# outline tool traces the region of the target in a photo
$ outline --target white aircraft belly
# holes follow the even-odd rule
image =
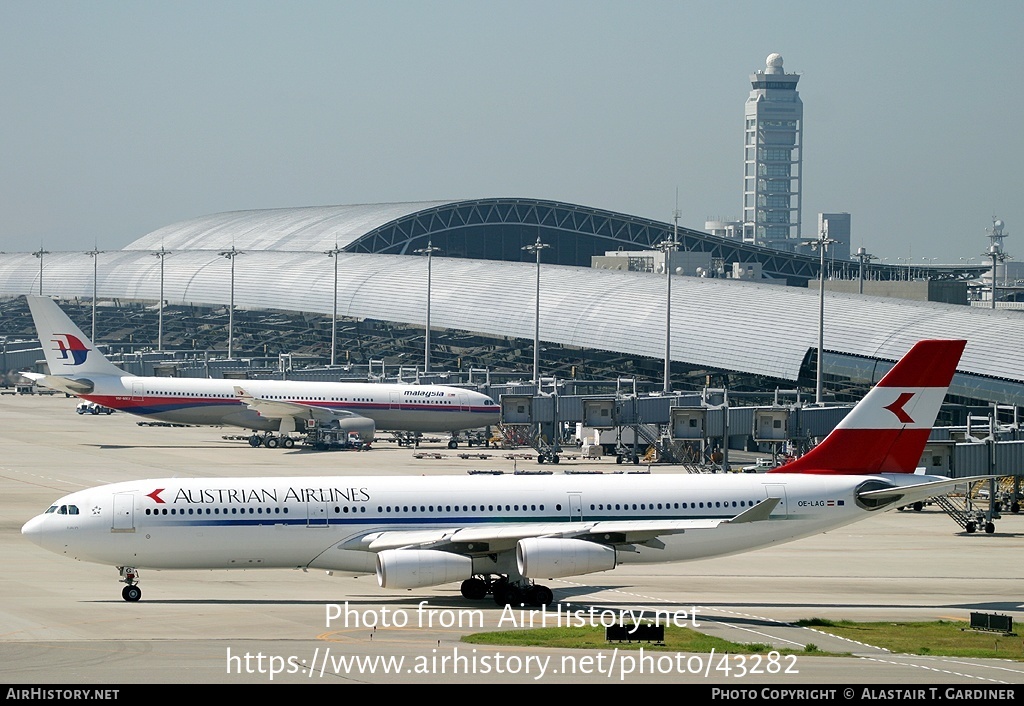
[[[99,541],[85,542],[73,552],[82,560],[152,569],[300,568],[306,566],[326,549],[335,545],[348,533],[341,534],[336,528],[276,525],[269,524],[260,526],[207,528],[201,527],[137,527],[135,532],[100,532],[93,535]]]

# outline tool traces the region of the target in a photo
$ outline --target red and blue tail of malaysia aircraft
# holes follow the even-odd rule
[[[49,370],[49,375],[27,372],[21,372],[22,376],[45,386],[75,395],[82,395],[94,392],[100,379],[122,378],[127,374],[111,363],[94,345],[90,340],[60,309],[50,298],[26,296],[37,329],[37,333]]]
[[[909,474],[915,473],[939,410],[966,344],[965,340],[925,340],[917,343],[879,382],[825,439],[805,455],[770,472],[781,473],[866,475],[886,473]]]

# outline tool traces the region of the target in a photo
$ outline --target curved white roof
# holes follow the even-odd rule
[[[818,292],[814,290],[736,281],[677,277],[672,283],[672,360],[795,381],[806,352],[817,345]],[[885,360],[898,360],[917,340],[927,338],[966,338],[968,342],[959,371],[1024,383],[1019,351],[1024,350],[1024,319],[1017,313],[941,304],[833,293],[825,294],[825,350]],[[641,273],[541,265],[540,337],[543,341],[660,359],[664,354],[665,318],[665,284],[662,277]],[[536,264],[433,257],[432,262],[431,324],[435,326],[533,340]],[[422,325],[425,318],[426,257],[342,253],[338,259],[338,314]],[[323,254],[251,251],[235,258],[235,306],[314,312],[330,315],[333,305],[334,260]],[[169,302],[223,305],[230,301],[230,261],[210,251],[178,251],[166,256],[164,293]],[[105,253],[98,258],[98,293],[101,298],[159,299],[161,259],[137,250]],[[43,293],[65,297],[92,297],[94,263],[82,253],[54,253],[45,255]],[[0,254],[0,297],[39,291],[39,261],[30,254]]]
[[[230,249],[322,252],[337,247],[343,247],[374,229],[396,219],[428,208],[446,205],[454,201],[425,202],[332,206],[236,211],[208,215],[168,225],[141,237],[124,248],[128,250],[157,250],[162,247],[168,250],[226,250]]]

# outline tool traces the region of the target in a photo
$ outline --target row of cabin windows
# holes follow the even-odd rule
[[[283,508],[266,508],[260,507],[256,508],[251,507],[247,508],[230,508],[230,513],[228,508],[205,508],[174,509],[160,508],[154,509],[146,508],[145,515],[191,515],[230,514],[234,515],[239,514],[268,514],[288,514],[289,510],[287,507]]]
[[[216,394],[204,393],[182,392],[148,391],[144,394],[154,395],[181,397],[197,397],[210,398],[233,399],[237,399],[236,395],[232,394]]]
[[[488,512],[502,511],[502,505],[436,505],[394,505],[377,505],[377,511],[382,514],[392,512],[460,512],[460,506],[463,512],[490,511]],[[227,508],[214,507],[181,509],[164,507],[152,508],[147,507],[144,513],[153,515],[176,514],[247,514],[246,508],[233,507]],[[275,507],[271,508],[249,507],[248,514],[288,514],[288,508]],[[544,505],[504,505],[506,512],[544,511]],[[366,513],[367,509],[365,505],[351,507],[334,505],[334,514]],[[61,506],[59,513],[65,515],[65,506]],[[78,508],[72,505],[75,509],[71,514],[78,514]],[[555,506],[555,510],[562,510],[561,504]],[[57,506],[55,505],[46,512],[53,512]]]
[[[298,403],[320,401],[345,402],[374,402],[373,398],[355,398],[321,397],[297,398],[293,396],[275,395],[262,396],[263,399],[292,401]],[[146,393],[152,395],[175,396],[233,399],[238,397],[233,394],[219,394],[184,392],[153,391]],[[451,405],[456,404],[454,400],[432,399],[412,399],[401,401],[406,403]],[[492,400],[485,403],[493,406]],[[386,404],[387,401],[380,401]]]
[[[742,501],[735,501],[695,502],[658,503],[624,504],[591,504],[589,508],[593,511],[628,510],[663,510],[693,509],[730,508],[736,508],[753,507],[756,503],[752,501]]]
[[[154,391],[147,393],[152,395],[175,396],[233,399],[237,399],[237,396],[232,394],[218,394],[187,392],[177,392]],[[327,401],[349,401],[349,398],[330,398],[324,397],[296,398],[292,396],[267,396],[261,399],[274,399],[298,402]],[[355,402],[370,402],[374,400],[369,398],[351,398]]]
[[[480,511],[499,512],[504,511],[508,512],[517,511],[544,511],[546,506],[533,504],[528,506],[526,504],[520,505],[466,505],[460,506],[456,505],[436,506],[432,505],[426,506],[377,506],[378,513],[384,513],[401,512],[410,513],[441,512],[459,512],[461,507],[461,512]],[[561,505],[557,504],[555,510],[561,510]]]
[[[378,514],[399,513],[456,512],[495,512],[544,511],[544,504],[481,505],[377,506]],[[590,511],[664,510],[727,508],[739,508],[754,507],[755,501],[736,501],[694,502],[622,504],[590,504]],[[288,514],[289,508],[276,508],[250,507],[246,508],[197,508],[180,509],[170,508],[146,509],[146,515],[219,515]],[[366,514],[366,506],[334,506],[334,514]],[[46,513],[71,514],[78,514],[77,506],[50,507]],[[554,510],[561,511],[563,505],[557,504]]]
[[[262,399],[281,400],[299,403],[321,401],[344,402],[375,402],[372,398],[351,398],[324,397],[296,398],[292,396],[270,395]],[[208,398],[236,399],[236,395],[230,394],[216,394],[185,392],[152,391],[148,393],[152,395],[197,397]],[[455,401],[447,400],[418,399],[414,400],[402,400],[405,403],[453,405]]]

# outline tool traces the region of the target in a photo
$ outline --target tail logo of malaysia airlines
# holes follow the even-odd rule
[[[90,349],[85,346],[80,339],[75,336],[68,334],[54,334],[58,337],[52,340],[58,346],[54,349],[60,354],[60,358],[66,361],[66,365],[81,365],[86,361],[87,355]]]
[[[900,422],[906,424],[915,422],[914,419],[902,408],[914,397],[914,393],[908,392],[903,392],[895,402],[883,408],[893,413],[898,418]]]
[[[165,504],[165,501],[159,497],[159,493],[163,492],[164,488],[160,488],[146,495],[146,496],[152,499],[156,502],[161,504]]]

